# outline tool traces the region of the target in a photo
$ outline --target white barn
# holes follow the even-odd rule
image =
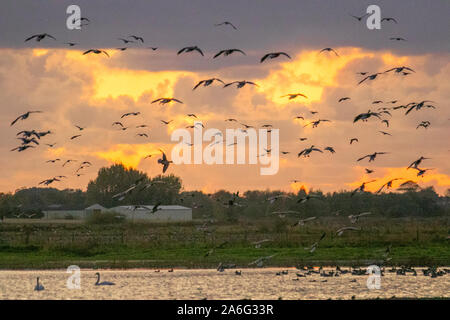
[[[126,219],[137,220],[143,220],[166,221],[192,221],[192,209],[187,207],[176,205],[164,205],[158,206],[158,210],[154,213],[152,213],[153,205],[142,205],[138,206],[120,206],[108,209],[111,211],[124,215]]]

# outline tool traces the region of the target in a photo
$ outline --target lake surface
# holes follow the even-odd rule
[[[81,289],[68,289],[66,285],[68,278],[72,275],[62,270],[0,271],[0,299],[143,299],[189,299],[196,300],[205,299],[287,299],[351,299],[354,295],[356,299],[402,297],[426,298],[431,297],[450,297],[450,274],[434,278],[424,276],[418,267],[416,277],[409,273],[403,276],[386,272],[381,278],[381,288],[369,290],[367,286],[368,275],[356,276],[349,274],[342,274],[338,277],[322,277],[317,274],[297,278],[295,268],[261,268],[259,269],[242,269],[242,275],[235,275],[235,269],[228,269],[222,272],[210,269],[182,270],[176,269],[172,272],[162,268],[159,273],[149,269],[111,270],[100,270],[102,281],[114,282],[115,286],[95,286],[97,270],[81,270]],[[45,290],[38,292],[33,290],[38,276]],[[289,270],[287,275],[275,275],[282,270]],[[332,267],[324,270],[334,270]]]

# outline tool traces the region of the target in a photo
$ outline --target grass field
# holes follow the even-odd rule
[[[269,266],[326,265],[353,265],[382,264],[385,249],[391,244],[390,261],[385,265],[395,265],[404,264],[417,266],[434,265],[450,265],[449,218],[395,219],[366,218],[357,223],[361,231],[350,231],[339,237],[334,232],[341,227],[350,225],[348,219],[344,218],[322,218],[301,227],[292,228],[291,224],[279,219],[263,220],[257,222],[245,221],[234,223],[217,223],[209,224],[206,230],[201,228],[204,222],[174,223],[125,222],[112,224],[72,223],[10,221],[0,224],[0,269],[49,268],[64,268],[72,264],[82,267],[97,268],[128,268],[135,267],[158,268],[172,267],[177,268],[205,268],[216,267],[221,262],[235,264],[239,267],[244,267],[261,256],[277,255],[265,263]],[[304,249],[319,239],[324,231],[327,235],[313,254]],[[251,242],[270,239],[258,249]],[[205,258],[205,254],[211,249],[222,244],[222,246]]]

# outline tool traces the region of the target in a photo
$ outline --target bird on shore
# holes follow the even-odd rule
[[[247,54],[243,51],[239,49],[225,49],[220,51],[216,54],[213,57],[214,60],[216,58],[223,54],[225,56],[227,56],[235,52],[239,52],[243,54],[244,55],[246,55]]]
[[[41,291],[46,289],[44,287],[41,283],[40,285],[39,279],[41,278],[37,277],[36,287],[35,285],[34,290],[35,291]]]
[[[100,274],[98,271],[95,275],[97,276],[97,280],[95,284],[95,286],[106,286],[115,285],[115,283],[106,281],[100,282]]]
[[[202,56],[204,56],[203,51],[197,46],[187,46],[189,47],[185,47],[181,49],[177,52],[177,56],[178,55],[182,53],[186,53],[195,51],[199,52]]]
[[[42,111],[29,111],[25,113],[16,118],[15,120],[11,122],[10,126],[13,126],[16,122],[20,120],[24,120],[28,119],[31,114],[36,113],[42,113]]]
[[[292,58],[286,53],[284,52],[272,52],[274,53],[268,53],[266,54],[260,59],[260,63],[264,62],[267,59],[273,59],[279,57],[281,55],[283,55],[290,59]]]

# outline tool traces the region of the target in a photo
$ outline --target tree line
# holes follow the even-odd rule
[[[81,210],[93,204],[97,203],[107,208],[123,205],[152,205],[159,203],[166,205],[177,204],[193,208],[193,216],[198,219],[211,218],[222,220],[234,220],[242,218],[252,219],[275,216],[277,212],[296,211],[303,217],[318,216],[348,215],[370,210],[374,214],[386,217],[423,217],[450,214],[450,188],[444,196],[438,196],[433,187],[408,189],[401,191],[376,194],[369,192],[356,193],[353,197],[350,191],[324,193],[319,190],[310,190],[308,194],[314,196],[301,204],[297,201],[307,195],[303,189],[296,193],[279,191],[247,191],[242,194],[221,190],[211,194],[206,194],[200,191],[184,191],[181,178],[171,175],[150,177],[145,173],[132,168],[127,168],[121,164],[116,164],[109,167],[104,167],[99,170],[97,177],[89,182],[86,191],[70,189],[59,190],[55,188],[25,188],[17,190],[13,193],[0,193],[0,217],[13,217],[23,213],[36,213],[36,217],[41,217],[44,210]],[[133,185],[137,186],[121,200],[113,196],[128,189]],[[275,201],[269,201],[272,197],[280,195]]]

